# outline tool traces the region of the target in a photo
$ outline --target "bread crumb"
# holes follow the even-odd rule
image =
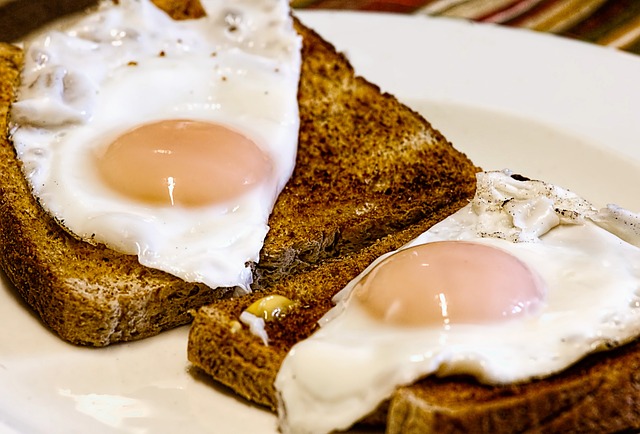
[[[243,328],[241,323],[239,321],[235,320],[232,320],[230,324],[230,331],[233,335],[234,334],[238,332]]]

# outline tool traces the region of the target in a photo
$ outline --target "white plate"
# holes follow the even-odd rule
[[[511,168],[523,174],[556,182],[602,204],[611,201],[640,212],[640,195],[635,192],[640,175],[640,85],[640,57],[551,36],[445,19],[376,14],[309,12],[299,14],[305,22],[345,51],[360,73],[420,111],[458,147],[486,169]],[[97,350],[70,346],[45,329],[14,293],[5,279],[0,290],[0,432],[39,433],[176,433],[276,433],[276,417],[230,395],[205,378],[193,376],[186,358],[187,326],[146,340]]]

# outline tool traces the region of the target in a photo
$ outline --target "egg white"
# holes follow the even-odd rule
[[[352,291],[359,280],[388,255],[378,259],[336,296],[336,306],[320,320],[321,327],[309,338],[295,345],[282,364],[275,385],[279,395],[281,424],[284,432],[325,432],[347,428],[370,412],[400,385],[410,384],[426,375],[469,374],[489,384],[503,384],[539,378],[561,371],[587,354],[629,341],[640,333],[640,216],[613,206],[599,212],[586,201],[563,189],[537,181],[522,181],[511,178],[507,171],[478,174],[478,190],[472,203],[433,227],[403,248],[435,241],[462,240],[490,245],[506,251],[523,261],[542,278],[548,290],[544,305],[534,313],[508,321],[489,324],[450,324],[437,327],[404,327],[385,324],[375,319],[359,305]],[[474,297],[471,286],[468,297]]]
[[[202,282],[210,286],[238,287],[240,292],[248,291],[252,278],[248,263],[256,262],[268,229],[267,220],[277,197],[294,169],[299,124],[297,100],[301,41],[292,26],[287,0],[203,1],[207,16],[196,20],[175,21],[147,0],[123,0],[117,5],[105,0],[96,12],[29,40],[19,97],[12,110],[12,138],[30,184],[41,205],[76,236],[90,242],[102,243],[123,253],[138,255],[141,264],[166,271],[188,281]],[[95,159],[117,136],[138,125],[165,119],[203,120],[222,124],[252,139],[273,160],[274,177],[232,203],[197,207],[149,205],[124,196],[105,185],[96,170]]]

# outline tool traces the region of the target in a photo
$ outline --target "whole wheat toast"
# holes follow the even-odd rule
[[[384,426],[387,433],[620,433],[640,432],[640,338],[627,344],[590,355],[559,373],[546,378],[505,385],[485,385],[468,376],[443,377],[428,376],[411,385],[399,387],[388,400],[358,423],[364,425]],[[268,293],[255,293],[244,299],[226,300],[198,309],[189,334],[188,357],[194,366],[243,397],[275,412],[278,406],[274,383],[282,362],[294,345],[312,334],[318,327],[318,321],[333,305],[331,298],[376,258],[411,240],[448,214],[444,207],[440,212],[405,229],[390,235],[359,251],[343,257],[325,262],[313,270],[290,278],[271,287]],[[242,313],[253,303],[268,294],[278,294],[294,300],[294,307],[279,319],[264,322],[269,345],[239,321]]]
[[[299,97],[301,124],[296,169],[276,204],[269,222],[271,228],[255,270],[255,288],[267,288],[286,277],[306,270],[331,258],[337,258],[367,246],[379,238],[411,225],[434,211],[470,197],[473,192],[476,167],[423,119],[389,95],[381,94],[377,87],[354,75],[347,61],[312,31],[297,22],[295,27],[305,39]],[[93,246],[75,239],[56,224],[31,195],[9,139],[3,133],[0,144],[0,264],[20,294],[50,328],[71,343],[99,346],[146,337],[191,321],[190,310],[223,298],[232,292],[232,288],[209,288],[200,284],[188,283],[166,273],[139,265],[135,257],[120,254],[103,246]],[[0,130],[7,132],[9,107],[14,98],[22,60],[22,50],[3,44],[0,48],[0,73],[3,77],[0,98]],[[161,5],[181,19],[198,8],[178,7],[188,2],[162,0]]]

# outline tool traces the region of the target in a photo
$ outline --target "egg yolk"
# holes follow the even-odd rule
[[[268,178],[272,170],[272,163],[268,156],[251,140],[243,135],[222,125],[208,122],[188,120],[165,120],[139,126],[123,134],[110,144],[103,155],[98,160],[98,171],[109,186],[121,193],[136,200],[154,204],[197,206],[224,203],[243,194]]]
[[[544,289],[540,280],[523,262],[505,251],[483,244],[458,241],[444,241],[424,244],[402,250],[386,258],[365,276],[355,287],[355,295],[360,304],[373,316],[386,323],[409,326],[440,325],[499,322],[519,315],[536,308],[544,299]]]

